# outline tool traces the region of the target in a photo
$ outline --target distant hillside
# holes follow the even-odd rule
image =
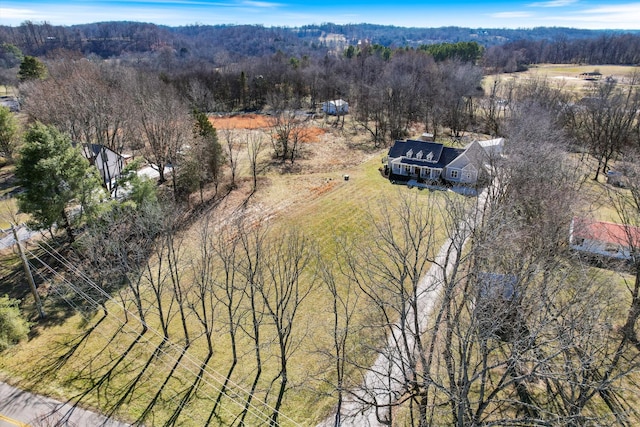
[[[28,21],[17,27],[0,26],[0,43],[9,43],[18,47],[27,55],[43,56],[62,50],[106,58],[168,50],[180,58],[224,64],[248,57],[260,57],[280,52],[288,56],[323,56],[331,52],[340,52],[350,45],[355,45],[362,41],[393,48],[416,47],[423,45],[447,42],[475,41],[487,48],[504,45],[508,50],[518,49],[524,53],[524,57],[539,60],[544,58],[530,51],[542,46],[551,51],[556,44],[562,45],[565,53],[554,57],[569,62],[576,56],[565,51],[579,51],[586,40],[604,40],[608,43],[624,36],[635,45],[640,33],[603,30],[588,30],[552,27],[542,27],[530,29],[503,29],[447,27],[433,28],[411,28],[365,24],[336,25],[331,23],[304,26],[297,28],[256,26],[252,25],[197,25],[177,27],[161,26],[149,23],[129,22],[104,22],[70,26],[54,26],[47,23],[34,23]],[[633,50],[623,61],[634,61],[637,56]]]

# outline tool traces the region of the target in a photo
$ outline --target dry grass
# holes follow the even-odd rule
[[[632,75],[640,72],[640,67],[634,66],[602,65],[603,66],[583,65],[561,64],[541,64],[530,67],[526,72],[500,74],[485,77],[484,87],[487,91],[494,80],[506,81],[511,80],[518,82],[522,82],[532,79],[545,79],[556,86],[583,96],[586,88],[594,82],[581,77],[581,74],[597,71],[601,73],[603,79],[609,77],[613,78],[620,84],[628,84]]]
[[[246,136],[252,132],[268,141],[269,129],[258,126],[259,120],[252,115],[224,118],[239,151],[238,186],[212,213],[215,219],[222,222],[233,217],[241,206],[256,221],[266,221],[274,230],[296,227],[317,242],[322,254],[332,253],[335,233],[366,236],[379,212],[379,207],[403,192],[418,194],[418,190],[390,184],[378,171],[385,149],[373,149],[349,123],[344,129],[338,129],[321,120],[308,122],[309,137],[302,143],[301,156],[294,164],[274,162],[267,147],[261,156],[262,172],[256,194],[246,202],[251,189],[246,156]],[[131,318],[122,333],[114,334],[123,323],[122,309],[114,305],[109,308],[110,316],[102,322],[76,352],[64,364],[56,365],[73,346],[74,341],[90,326],[101,321],[100,311],[85,320],[78,316],[67,318],[55,316],[59,322],[38,325],[31,340],[10,350],[0,358],[0,371],[19,380],[20,386],[62,398],[80,393],[98,379],[113,360],[125,352],[140,326]],[[303,306],[295,334],[303,343],[291,361],[290,383],[293,388],[288,394],[283,412],[304,425],[311,425],[326,415],[334,401],[327,395],[319,394],[318,390],[329,390],[322,379],[329,375],[325,369],[328,360],[318,352],[329,344],[330,312],[328,294],[319,286]],[[172,352],[158,360],[144,376],[144,380],[119,412],[131,420],[139,415],[150,398],[160,386],[176,354]],[[165,396],[177,394],[193,381],[193,370],[180,369],[166,387],[164,402],[154,413],[156,421],[166,420],[175,402]],[[83,404],[104,408],[121,396],[131,376],[119,374],[110,379],[106,392],[92,393],[83,400]],[[209,364],[209,371],[224,372],[229,368],[230,350],[222,319],[217,326],[215,356]],[[197,222],[183,234],[184,282],[191,282],[188,267],[196,252],[202,223]],[[158,342],[158,338],[148,334],[143,345],[139,345],[126,359],[127,372],[139,372]],[[276,347],[265,344],[263,375],[258,398],[264,398],[269,382],[277,373]],[[245,338],[242,343],[242,362],[235,379],[248,389],[254,367],[250,342]],[[201,397],[187,408],[195,424],[204,419],[212,403],[205,396],[215,396],[215,387],[203,385]],[[195,338],[189,353],[193,359],[201,358],[205,347],[204,338]],[[178,344],[183,341],[177,316],[172,327],[172,341]],[[149,325],[158,331],[159,325],[155,319],[152,299],[149,295]],[[354,346],[360,346],[372,337],[354,335]],[[362,349],[361,363],[367,364],[367,353]],[[273,335],[269,325],[265,325],[264,335]],[[364,305],[359,313],[366,314],[367,310]],[[45,298],[45,304],[53,300]]]
[[[348,121],[344,129],[334,128],[321,119],[308,122],[309,137],[302,144],[300,157],[294,164],[273,162],[268,146],[270,128],[267,117],[253,114],[211,118],[217,129],[228,129],[239,154],[237,188],[217,206],[212,215],[221,222],[233,217],[241,205],[254,221],[265,220],[275,229],[297,227],[317,241],[321,254],[330,254],[334,249],[334,235],[342,234],[372,238],[372,224],[380,214],[379,208],[404,193],[422,194],[416,189],[392,185],[377,171],[386,149],[375,149],[366,143],[366,137]],[[57,324],[39,325],[30,341],[5,352],[0,359],[0,372],[21,379],[20,385],[51,395],[62,397],[79,393],[104,372],[104,366],[120,355],[132,340],[138,325],[130,320],[125,329],[115,340],[111,339],[124,320],[117,314],[120,310],[113,306],[109,320],[103,322],[66,364],[57,367],[54,363],[68,352],[74,340],[91,325],[97,324],[101,317],[99,313],[86,320],[74,315]],[[303,425],[313,425],[326,414],[333,402],[328,396],[319,394],[318,390],[327,390],[320,379],[328,377],[323,370],[325,362],[318,351],[329,343],[330,316],[328,295],[318,288],[304,306],[299,319],[301,327],[295,334],[304,343],[291,361],[290,381],[294,389],[288,394],[284,412]],[[149,398],[160,385],[176,353],[164,355],[150,370],[122,410],[129,419],[140,414]],[[264,139],[266,147],[260,158],[261,170],[257,193],[246,202],[251,189],[245,143],[250,134]],[[215,358],[209,363],[212,371],[223,372],[227,370],[230,351],[223,322],[217,326],[220,335],[216,339]],[[108,389],[113,395],[91,394],[82,402],[100,407],[117,398],[132,376],[123,375],[112,378]],[[127,359],[127,369],[137,373],[150,356],[159,339],[151,335],[147,344],[138,347]],[[200,398],[187,408],[194,425],[200,425],[199,421],[211,406],[212,387],[204,386]],[[197,222],[183,234],[185,263],[189,263],[197,249],[201,223]],[[238,379],[245,388],[251,377],[253,366],[250,342],[244,340]],[[269,344],[265,349],[265,370],[260,395],[264,396],[269,381],[277,371],[275,347]],[[166,387],[167,396],[176,395],[193,380],[193,373],[183,369]],[[167,398],[154,414],[159,423],[166,419],[175,399]],[[202,357],[204,342],[201,336],[195,340],[188,353],[195,358]],[[179,322],[176,317],[172,333],[174,343],[181,343]],[[354,338],[354,347],[371,338],[363,331]],[[366,366],[368,355],[363,349],[360,362]],[[367,307],[362,305],[358,316],[367,314]],[[153,328],[158,329],[158,322],[150,322]]]

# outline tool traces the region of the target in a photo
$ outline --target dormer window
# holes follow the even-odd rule
[[[418,159],[422,159],[423,155],[423,151],[422,150],[420,151],[416,154],[416,158]]]
[[[432,161],[433,159],[433,152],[429,152],[425,158],[428,161]]]
[[[406,157],[411,158],[413,154],[413,150],[411,149],[409,149],[406,154]]]

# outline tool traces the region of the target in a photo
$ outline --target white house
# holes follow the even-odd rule
[[[609,258],[625,260],[630,260],[637,255],[637,251],[640,250],[640,228],[628,225],[602,221],[595,221],[583,218],[572,218],[570,227],[569,242],[572,249]]]
[[[116,180],[121,174],[124,168],[125,158],[120,154],[102,145],[96,144],[83,144],[82,149],[83,155],[87,158],[92,165],[96,166],[99,172],[104,184],[109,191],[112,191]]]
[[[484,149],[487,154],[491,159],[500,157],[503,155],[504,143],[504,138],[498,138],[494,139],[481,141],[478,141],[479,145]]]
[[[473,141],[454,159],[446,165],[444,178],[449,182],[463,184],[475,184],[480,177],[480,175],[485,169],[485,164],[488,160],[486,152],[478,141]]]
[[[341,99],[334,100],[323,102],[322,108],[323,112],[330,115],[341,115],[349,113],[349,106],[347,102]]]
[[[396,141],[389,150],[386,160],[385,171],[391,180],[405,180],[414,179],[426,181],[436,181],[442,179],[454,184],[474,185],[486,171],[485,165],[488,161],[488,154],[476,140],[464,149],[446,147],[442,144],[431,141],[419,140],[407,140],[405,141]]]

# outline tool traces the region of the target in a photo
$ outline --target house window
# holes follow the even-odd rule
[[[451,170],[450,173],[450,177],[453,179],[458,179],[459,175],[459,171],[457,170]]]
[[[416,154],[416,158],[418,159],[422,159],[423,155],[423,153],[424,152],[420,151]]]
[[[433,152],[429,152],[425,158],[428,161],[432,161],[433,159]]]
[[[413,150],[411,148],[408,152],[407,150],[406,157],[411,158],[413,154]]]
[[[405,165],[405,173],[409,174],[411,170],[411,166],[407,165]]]

